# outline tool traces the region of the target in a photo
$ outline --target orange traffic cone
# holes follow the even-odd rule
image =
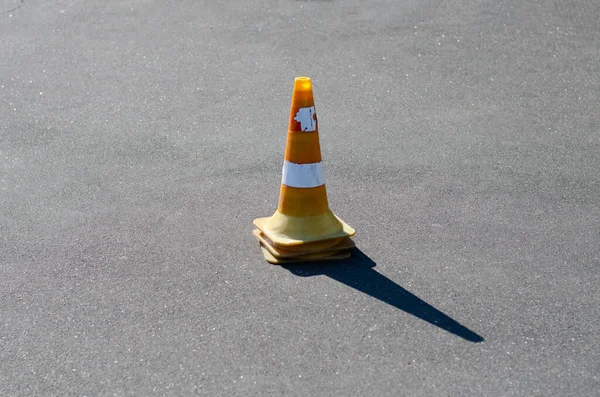
[[[299,77],[295,79],[291,107],[278,209],[271,217],[255,219],[253,223],[257,228],[254,233],[261,243],[265,257],[270,263],[283,263],[288,261],[338,259],[349,256],[349,249],[355,245],[349,237],[355,235],[355,230],[338,218],[329,209],[322,165],[317,120],[314,103],[311,79],[307,77]]]

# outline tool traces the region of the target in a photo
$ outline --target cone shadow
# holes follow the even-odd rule
[[[485,339],[479,335],[408,291],[373,269],[377,265],[360,250],[355,248],[350,259],[335,262],[323,263],[302,263],[283,265],[282,266],[296,276],[307,277],[324,275],[425,321],[470,342],[481,342]]]

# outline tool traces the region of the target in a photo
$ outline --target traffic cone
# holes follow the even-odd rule
[[[265,258],[272,263],[279,263],[288,260],[324,260],[333,256],[331,252],[345,254],[355,244],[349,238],[355,234],[355,230],[333,214],[329,209],[322,165],[317,120],[314,103],[311,79],[307,77],[299,77],[295,79],[293,92],[279,200],[277,211],[270,217],[255,219],[253,223],[258,229],[254,234],[264,248]],[[272,257],[279,261],[273,262]]]

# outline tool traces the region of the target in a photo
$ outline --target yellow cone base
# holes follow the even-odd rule
[[[340,260],[349,258],[351,255],[349,250],[337,252],[329,253],[325,253],[318,257],[319,254],[311,254],[304,257],[297,257],[290,259],[278,258],[272,255],[272,253],[261,244],[261,248],[266,261],[272,264],[286,264],[291,263],[310,262],[325,261]]]
[[[270,217],[255,219],[253,223],[268,239],[276,245],[282,247],[301,245],[308,243],[319,242],[330,240],[346,238],[355,235],[355,230],[340,219],[329,210],[322,215],[310,216],[292,216],[276,211],[274,215]]]
[[[264,247],[274,256],[281,259],[291,259],[305,256],[311,254],[317,254],[322,255],[326,253],[331,253],[348,250],[354,247],[355,243],[349,238],[345,238],[334,240],[329,240],[322,242],[318,242],[282,248],[276,245],[262,233],[261,233],[259,229],[254,229],[253,234],[261,244]]]
[[[316,242],[293,246],[293,250],[289,250],[288,247],[282,247],[275,244],[259,230],[255,229],[253,234],[259,242],[264,256],[267,262],[274,264],[279,264],[305,262],[311,262],[328,261],[346,259],[350,257],[350,249],[355,246],[354,242],[349,238],[345,238],[321,242]]]

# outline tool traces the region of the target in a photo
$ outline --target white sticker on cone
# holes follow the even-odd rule
[[[289,187],[304,188],[311,188],[320,186],[325,184],[324,173],[320,162],[307,164],[300,164],[294,163],[284,160],[282,175],[282,184],[283,184]]]
[[[301,131],[311,132],[316,130],[316,123],[315,106],[304,108],[300,108],[293,119],[301,124]]]

